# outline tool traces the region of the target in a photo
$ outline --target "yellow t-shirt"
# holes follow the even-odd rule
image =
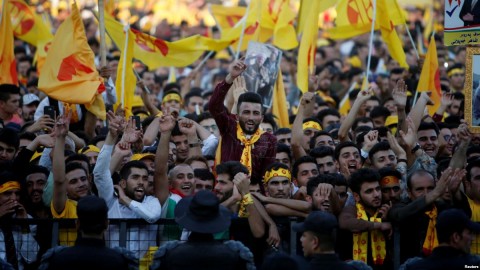
[[[480,222],[480,204],[475,203],[474,201],[469,198],[468,199],[468,200],[472,214],[472,216],[471,220],[475,222]],[[472,242],[470,253],[476,255],[480,255],[480,233],[477,233],[474,238]]]
[[[53,206],[53,201],[51,204],[51,210],[53,218],[62,219],[60,218],[69,219],[77,219],[77,202],[73,200],[67,199],[63,212],[59,214],[56,212]],[[59,235],[59,244],[63,246],[74,246],[77,236],[77,232],[76,228],[60,228]]]

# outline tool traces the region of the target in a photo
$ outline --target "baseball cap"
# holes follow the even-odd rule
[[[153,160],[155,160],[155,155],[152,153],[140,153],[132,155],[131,160],[132,161],[137,160],[141,160],[145,158],[149,158]]]
[[[40,103],[40,101],[39,97],[34,94],[26,94],[22,97],[22,101],[23,105],[28,105],[34,102]]]
[[[436,227],[438,234],[446,235],[450,235],[456,232],[461,231],[466,228],[473,232],[477,233],[480,232],[480,223],[471,221],[468,217],[462,210],[456,209],[447,209],[449,210],[442,211],[439,215],[437,219]]]
[[[336,217],[332,214],[327,212],[321,211],[312,211],[309,215],[304,222],[295,224],[293,226],[293,230],[297,232],[301,232],[310,231],[320,233],[331,233],[334,229],[338,227],[338,223]]]

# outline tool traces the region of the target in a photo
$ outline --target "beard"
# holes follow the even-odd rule
[[[229,191],[224,193],[223,194],[222,198],[219,199],[220,203],[224,202],[225,201],[230,198],[233,194],[233,189]]]
[[[260,125],[260,123],[255,123],[253,128],[252,130],[249,126],[247,129],[246,125],[244,121],[239,121],[240,126],[245,134],[249,135],[253,135],[256,132]]]

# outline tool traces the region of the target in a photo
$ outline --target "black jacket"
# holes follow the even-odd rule
[[[422,259],[417,261],[410,264],[406,263],[406,270],[460,270],[466,269],[466,266],[474,266],[478,267],[480,264],[480,257],[467,254],[460,250],[453,248],[449,246],[441,246],[434,249],[431,255],[427,258]]]

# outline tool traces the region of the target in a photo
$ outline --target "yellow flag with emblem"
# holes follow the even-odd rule
[[[18,85],[18,80],[16,67],[16,63],[14,53],[14,44],[13,31],[10,19],[9,14],[5,12],[1,16],[2,18],[0,24],[0,37],[2,37],[2,42],[0,42],[0,84],[11,84]]]
[[[40,75],[39,80],[38,88],[49,96],[65,103],[74,104],[85,104],[88,110],[101,119],[105,119],[106,115],[101,93],[105,90],[103,80],[96,69],[94,61],[94,54],[88,44],[83,24],[75,2],[72,6],[72,13],[59,27],[53,40],[46,58],[44,67]]]

